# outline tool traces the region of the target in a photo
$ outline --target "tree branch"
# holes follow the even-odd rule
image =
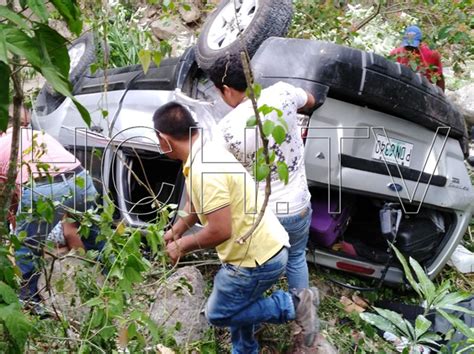
[[[23,92],[21,85],[21,80],[19,70],[18,72],[14,66],[11,77],[14,89],[13,105],[13,116],[11,149],[10,160],[7,173],[7,180],[0,190],[0,223],[3,223],[10,208],[14,192],[17,174],[18,152],[19,149],[21,112],[23,107],[23,103],[24,99]]]
[[[377,17],[380,12],[382,6],[382,2],[383,1],[379,0],[378,4],[374,4],[374,8],[376,5],[375,12],[367,17],[358,24],[353,28],[352,32],[356,32],[366,25],[376,17]],[[347,40],[348,36],[348,34],[347,32],[343,39],[344,41]]]
[[[258,110],[257,103],[253,86],[254,80],[250,68],[250,62],[248,53],[244,52],[240,52],[243,67],[249,94],[248,95],[252,103],[253,108],[260,136],[263,142],[263,151],[265,158],[266,165],[270,165],[270,161],[268,147],[268,138],[264,135],[262,122],[260,118],[260,114]],[[258,226],[264,215],[269,199],[271,192],[271,172],[269,172],[266,177],[265,195],[263,203],[256,220],[252,226],[247,232],[246,234],[239,238],[236,242],[243,245],[247,239],[251,236]]]

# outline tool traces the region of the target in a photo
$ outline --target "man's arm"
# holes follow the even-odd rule
[[[445,89],[445,83],[444,76],[441,74],[440,78],[436,83],[443,91],[444,93]]]
[[[312,109],[316,104],[316,100],[314,96],[311,93],[307,92],[306,93],[308,98],[307,99],[306,103],[303,107],[299,108],[304,111],[306,111]]]
[[[224,242],[231,238],[232,229],[231,222],[231,213],[230,206],[225,206],[206,215],[207,223],[203,229],[195,234],[185,237],[183,237],[175,241],[171,242],[167,245],[167,251],[173,264],[174,264],[183,256],[193,251],[200,249],[214,248]]]
[[[173,240],[177,240],[182,237],[182,235],[198,221],[198,217],[188,198],[188,199],[185,205],[184,210],[187,214],[186,216],[179,218],[177,222],[172,226],[172,228],[167,231],[164,236],[165,244],[167,244]]]
[[[297,98],[297,108],[298,106],[297,112],[303,114],[307,114],[309,115],[316,104],[316,100],[314,96],[310,93],[301,89],[297,89],[300,91],[296,94],[300,97]],[[305,98],[303,97],[306,96]]]
[[[439,76],[439,77],[436,83],[443,91],[444,93],[445,89],[445,83],[442,66],[441,60],[441,56],[438,52],[437,55],[437,72]]]

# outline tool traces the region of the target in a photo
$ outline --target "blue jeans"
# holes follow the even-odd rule
[[[254,325],[262,323],[284,323],[295,319],[295,309],[290,293],[279,290],[267,297],[263,296],[264,292],[277,282],[284,273],[288,257],[288,250],[284,247],[278,254],[262,265],[252,268],[238,267],[230,264],[224,263],[215,277],[213,290],[206,305],[206,317],[212,325],[223,327],[230,327],[232,344],[232,353],[247,354],[258,353],[258,344],[254,337]]]
[[[74,176],[66,173],[63,181],[50,183],[46,181],[28,186],[23,186],[19,209],[17,215],[19,219],[15,232],[17,236],[22,231],[26,231],[26,236],[22,244],[15,254],[16,262],[20,269],[25,283],[22,289],[21,297],[25,299],[32,297],[38,299],[37,293],[38,293],[37,283],[39,276],[37,271],[39,262],[41,255],[41,248],[45,241],[46,237],[54,226],[62,219],[67,211],[61,206],[65,206],[79,212],[83,212],[89,208],[93,207],[97,192],[93,184],[92,179],[84,170]],[[57,201],[62,203],[55,207],[52,223],[40,220],[35,216],[28,215],[27,209],[34,208],[39,199],[46,200]],[[98,233],[96,227],[92,227],[88,237],[82,240],[87,249],[101,249],[102,243],[96,245],[95,239]],[[75,182],[81,178],[84,182],[84,187],[82,188]]]
[[[278,216],[278,219],[289,235],[290,246],[288,261],[286,269],[286,273],[288,280],[289,289],[299,289],[308,288],[309,282],[308,266],[306,260],[306,247],[308,242],[310,223],[311,225],[312,210],[309,204],[302,212],[292,215]]]

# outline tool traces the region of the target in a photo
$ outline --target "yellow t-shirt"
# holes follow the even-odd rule
[[[247,232],[251,227],[256,219],[264,198],[259,192],[254,180],[242,165],[223,147],[209,141],[203,142],[200,135],[192,146],[189,157],[184,165],[183,170],[190,199],[201,223],[205,226],[207,222],[206,215],[225,206],[230,206],[232,221],[232,237],[216,247],[220,261],[244,267],[253,267],[263,264],[284,246],[289,247],[288,234],[270,209],[266,209],[264,217],[251,237],[242,246],[235,241]]]

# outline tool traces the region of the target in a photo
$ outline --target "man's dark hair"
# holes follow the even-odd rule
[[[197,125],[188,109],[179,103],[172,101],[158,108],[155,112],[153,116],[154,128],[158,131],[162,133],[181,140],[187,139],[189,136],[190,129],[197,126]],[[197,130],[193,130],[193,135]]]
[[[218,89],[223,90],[223,86],[226,85],[234,89],[242,92],[247,89],[247,85],[243,68],[241,60],[240,55],[235,54],[231,55],[223,56],[216,60],[216,61],[208,71],[208,74],[211,80]]]

